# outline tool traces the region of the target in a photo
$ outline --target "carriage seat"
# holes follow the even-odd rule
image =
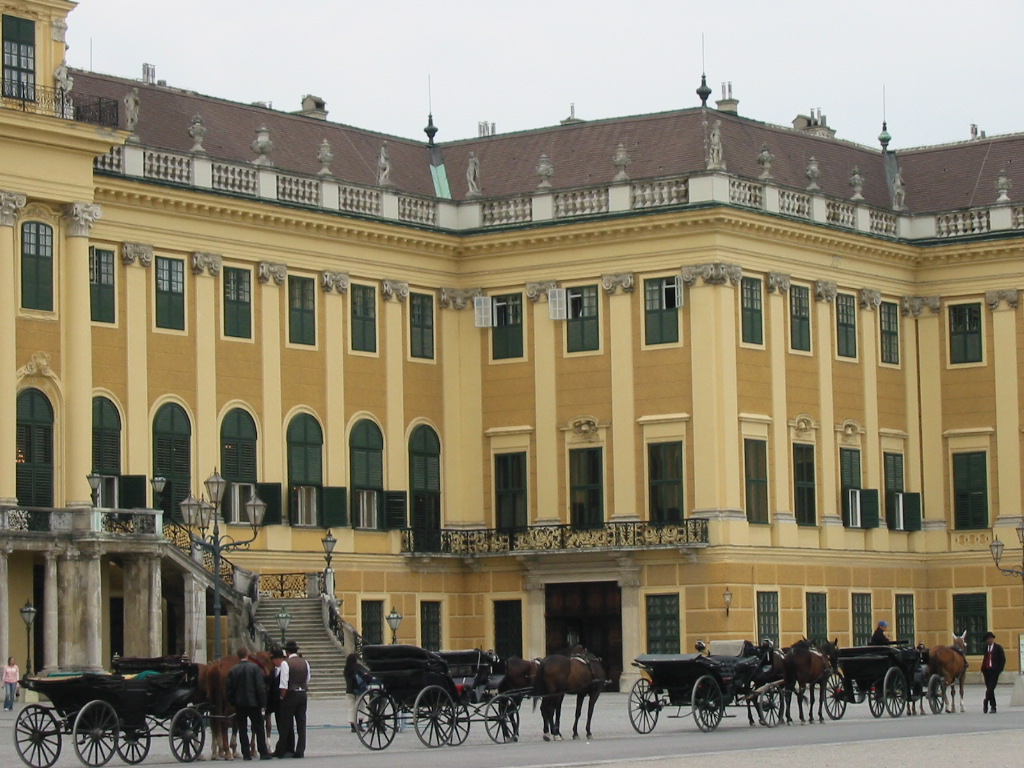
[[[373,675],[393,673],[426,671],[442,674],[448,674],[448,664],[440,655],[417,646],[393,644],[395,645],[367,645],[363,647],[363,654],[366,664]]]

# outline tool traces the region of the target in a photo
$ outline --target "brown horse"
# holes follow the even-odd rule
[[[211,663],[199,665],[199,686],[210,709],[210,721],[212,760],[232,760],[240,755],[237,745],[237,732],[234,715],[234,707],[227,701],[226,692],[227,675],[239,661],[237,654],[231,654]],[[268,680],[272,682],[274,669],[269,653],[263,652],[249,653],[248,660],[255,662],[263,671]],[[228,734],[231,729],[230,745]]]
[[[967,668],[965,631],[960,635],[953,634],[954,642],[952,646],[933,646],[928,653],[928,661],[929,673],[939,675],[943,683],[943,701],[946,713],[954,713],[956,708],[955,703],[956,692],[953,684],[959,681],[960,707],[960,713],[965,711],[963,698],[964,679]],[[950,700],[946,701],[946,689],[947,685],[950,692]]]
[[[751,693],[767,684],[785,680],[785,651],[773,647],[771,641],[766,640],[758,647],[745,640],[743,656],[758,656],[758,670],[753,674],[750,684]],[[754,727],[755,723],[752,713],[752,706],[758,713],[758,721],[762,726],[767,724],[757,696],[750,695],[746,698],[749,724]],[[790,714],[790,696],[783,686],[780,692],[780,721],[784,716],[788,723],[792,722]]]
[[[530,660],[523,659],[513,655],[505,661],[505,676],[499,688],[499,692],[504,692],[522,689],[532,689],[537,671],[540,665],[540,660],[536,659]]]
[[[540,662],[534,681],[533,692],[535,708],[538,698],[541,702],[541,711],[544,727],[544,741],[561,740],[560,727],[560,712],[565,694],[577,694],[577,704],[572,738],[578,739],[578,725],[584,699],[590,697],[586,725],[586,737],[591,738],[591,723],[595,703],[606,682],[604,669],[598,658],[579,646],[573,646],[568,655],[560,654],[550,655]]]
[[[808,723],[814,724],[815,689],[818,689],[818,723],[824,723],[823,708],[828,678],[831,673],[838,654],[837,640],[832,643],[824,642],[820,650],[805,638],[793,644],[786,655],[785,666],[785,686],[788,693],[798,692],[798,708],[801,724],[805,722],[803,707],[803,695],[805,690],[809,688],[809,698]]]

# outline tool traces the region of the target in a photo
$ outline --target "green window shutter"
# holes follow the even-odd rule
[[[118,477],[118,498],[120,507],[126,509],[147,508],[147,495],[148,481],[145,475],[123,475]]]
[[[652,443],[648,445],[649,499],[651,522],[658,524],[667,523],[681,523],[683,518],[684,495],[682,466],[683,446],[681,441],[663,443]]]
[[[315,345],[316,337],[315,290],[314,279],[296,276],[289,276],[289,340],[291,344],[310,345]]]
[[[767,444],[765,440],[749,439],[744,439],[745,494],[746,510],[748,522],[755,523],[768,523],[768,486],[767,463]]]
[[[441,603],[437,601],[421,601],[420,606],[420,623],[421,645],[425,650],[434,651],[439,651],[442,645],[441,626]]]
[[[860,495],[861,527],[865,529],[875,528],[879,527],[880,518],[879,501],[879,492],[875,489],[861,489]]]
[[[987,597],[985,593],[953,594],[953,608],[954,634],[960,634],[966,630],[967,654],[972,655],[980,655],[983,650],[983,634],[988,628],[987,603]]]
[[[280,525],[282,522],[282,485],[279,483],[255,483],[256,495],[267,505],[264,517],[263,525]]]
[[[252,338],[251,285],[251,271],[243,269],[226,267],[223,273],[223,290],[224,332],[226,336],[238,338]]]
[[[504,659],[514,656],[522,657],[523,653],[522,638],[522,602],[518,600],[494,600],[494,638],[493,647],[497,656]]]
[[[816,484],[814,446],[806,444],[793,444],[794,499],[794,509],[797,525],[816,525]]]
[[[852,593],[853,646],[862,646],[868,644],[873,631],[872,600],[870,593]]]
[[[806,606],[806,637],[814,643],[818,643],[828,640],[828,630],[827,593],[809,592],[805,594]]]
[[[350,288],[351,302],[351,317],[352,349],[356,351],[373,352],[377,351],[376,332],[375,294],[373,287],[353,284]]]
[[[741,281],[741,338],[744,343],[757,344],[763,344],[763,319],[762,296],[762,282],[759,278],[745,277]]]
[[[526,476],[527,454],[523,452],[495,454],[495,474],[494,478],[495,492],[495,527],[501,530],[521,530],[527,526]]]
[[[567,289],[568,315],[567,322],[567,352],[593,351],[599,349],[600,338],[599,334],[598,295],[596,286],[584,286]]]
[[[413,293],[410,297],[410,353],[412,357],[426,359],[434,359],[434,337],[433,297],[429,295]]]
[[[759,643],[765,640],[771,640],[774,646],[779,647],[779,593],[772,591],[760,591],[756,593],[757,607],[757,623],[758,635],[757,639]]]
[[[880,337],[881,352],[880,358],[883,363],[890,364],[900,364],[899,315],[899,309],[896,303],[890,302],[881,302],[879,307]]]
[[[978,529],[988,527],[987,478],[987,454],[983,451],[953,454],[954,496],[954,506],[955,528],[960,529]]]
[[[907,642],[911,647],[915,645],[916,639],[916,633],[914,603],[914,594],[895,594],[896,620],[896,638]]]
[[[156,323],[158,327],[175,330],[184,330],[184,264],[182,260],[163,257],[156,257]]]
[[[575,528],[583,529],[600,527],[604,524],[602,462],[602,448],[597,448],[571,449],[569,453],[570,465],[570,487],[571,525]]]
[[[333,487],[325,486],[323,490],[323,502],[321,506],[324,528],[338,528],[347,526],[347,487]]]
[[[29,309],[53,311],[53,229],[48,225],[36,222],[27,222],[22,225],[21,279],[22,299],[22,307]]]
[[[115,319],[114,308],[114,253],[110,250],[100,249],[90,246],[90,287],[91,319],[95,322],[113,323]]]
[[[390,530],[403,529],[407,527],[407,493],[404,491],[384,491],[385,528]]]
[[[811,347],[810,324],[810,308],[809,289],[805,286],[791,286],[790,291],[790,345],[792,349],[802,351],[810,351]]]
[[[646,621],[647,653],[676,654],[680,652],[679,607],[679,594],[670,594],[666,595],[646,595]]]
[[[383,601],[375,600],[366,600],[361,603],[360,615],[361,619],[361,632],[364,644],[382,644],[384,640],[383,632],[384,626],[384,616]]]
[[[494,296],[492,303],[494,324],[492,330],[492,353],[494,359],[502,359],[519,358],[523,356],[522,294],[517,294]]]
[[[678,305],[677,286],[674,278],[654,278],[645,281],[645,344],[652,345],[678,342]]]
[[[921,494],[903,492],[903,518],[904,530],[909,531],[920,531],[922,528],[922,517]]]
[[[842,357],[857,358],[856,311],[856,299],[853,295],[845,294],[838,294],[835,300],[837,323],[837,355]]]

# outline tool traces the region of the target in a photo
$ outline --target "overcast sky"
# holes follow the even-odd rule
[[[331,121],[421,140],[428,110],[428,77],[438,142],[476,136],[479,121],[494,122],[499,133],[553,125],[569,115],[572,103],[578,118],[597,119],[694,107],[702,66],[717,99],[723,82],[731,80],[741,116],[788,126],[794,117],[819,107],[840,138],[876,147],[884,106],[894,149],[968,139],[971,122],[990,135],[1024,131],[1024,113],[1018,87],[1021,56],[1017,41],[1024,26],[1024,0],[979,0],[954,4],[923,0],[619,0],[161,0],[82,0],[69,17],[69,65],[136,79],[147,61],[169,85],[239,102],[270,101],[275,109],[297,111],[304,93],[324,98]]]

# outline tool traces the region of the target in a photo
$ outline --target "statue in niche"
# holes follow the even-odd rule
[[[379,186],[386,186],[390,183],[389,180],[391,170],[391,166],[386,141],[384,141],[379,152],[377,167],[377,182]]]
[[[902,210],[905,205],[905,183],[902,176],[902,168],[898,168],[893,179],[893,208],[896,210]]]
[[[133,87],[129,93],[124,97],[123,102],[125,106],[125,126],[128,131],[134,133],[139,119],[140,107],[140,99],[137,87]]]
[[[474,152],[470,152],[469,157],[466,174],[469,197],[475,197],[481,195],[479,184],[479,160]]]

